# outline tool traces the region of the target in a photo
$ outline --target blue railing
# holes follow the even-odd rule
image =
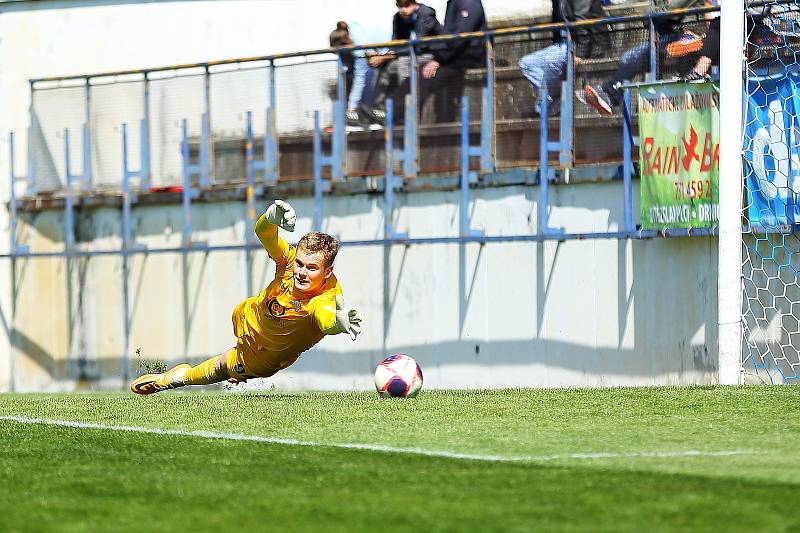
[[[496,101],[498,95],[496,46],[508,38],[539,37],[563,31],[571,58],[572,38],[568,30],[582,26],[605,25],[646,27],[651,45],[647,80],[657,79],[658,55],[655,22],[662,17],[681,15],[698,18],[716,8],[696,8],[659,14],[627,16],[570,24],[545,24],[472,33],[315,51],[64,78],[51,78],[31,80],[32,100],[48,87],[65,85],[83,89],[86,111],[81,130],[80,172],[73,172],[73,149],[68,128],[63,133],[65,187],[61,189],[65,214],[65,249],[61,252],[36,253],[16,241],[17,214],[22,200],[15,195],[14,181],[26,179],[26,196],[35,197],[42,191],[36,154],[32,143],[34,132],[29,132],[27,177],[19,178],[14,174],[13,133],[11,137],[11,251],[1,257],[34,256],[75,256],[258,248],[259,244],[247,236],[243,244],[212,246],[192,241],[191,205],[201,192],[215,189],[214,136],[211,123],[212,109],[210,84],[216,67],[256,65],[265,72],[268,94],[264,114],[263,147],[258,151],[253,109],[246,110],[244,132],[244,180],[247,221],[254,223],[256,215],[255,200],[265,189],[281,183],[281,145],[287,133],[279,131],[276,80],[282,61],[304,58],[302,65],[312,64],[310,59],[330,57],[335,73],[335,97],[330,104],[332,127],[328,133],[322,125],[322,109],[305,109],[314,114],[313,128],[307,133],[315,204],[314,228],[322,227],[324,195],[349,175],[347,166],[348,140],[345,119],[345,56],[357,50],[388,48],[408,57],[410,77],[409,90],[405,98],[401,153],[396,151],[395,101],[388,100],[382,154],[385,223],[383,240],[343,242],[352,245],[382,245],[397,243],[536,241],[597,238],[631,239],[716,233],[716,229],[637,230],[633,223],[631,186],[635,140],[630,107],[630,89],[625,92],[621,135],[624,220],[623,231],[571,234],[549,226],[548,213],[549,199],[548,190],[555,168],[570,168],[576,165],[573,91],[576,73],[573,61],[566,61],[557,140],[550,139],[547,98],[539,98],[539,157],[529,161],[531,168],[538,168],[538,178],[530,182],[540,186],[538,235],[492,237],[471,229],[469,217],[470,187],[488,175],[501,173],[506,167],[497,156],[498,124]],[[459,236],[416,239],[396,232],[392,223],[395,193],[403,187],[405,181],[425,174],[420,164],[420,137],[427,125],[419,123],[422,114],[418,72],[420,49],[460,39],[481,39],[486,51],[485,78],[479,91],[481,107],[477,146],[470,141],[470,97],[461,98],[460,124],[454,149],[459,151],[457,167],[448,170],[459,175],[461,211]],[[185,116],[182,121],[180,147],[180,187],[184,217],[182,246],[155,250],[135,245],[130,214],[140,195],[150,193],[153,181],[151,85],[161,72],[199,71],[202,78],[202,107],[199,111],[199,135],[191,132]],[[121,124],[121,181],[123,236],[121,250],[82,250],[75,247],[74,222],[75,197],[97,191],[92,170],[90,117],[97,80],[118,80],[138,76],[134,83],[141,83],[142,116],[138,119],[139,145],[130,143],[127,123]],[[138,168],[134,168],[129,156],[135,149],[139,152]],[[395,163],[402,163],[402,175],[395,175]],[[477,170],[470,166],[471,157],[479,161]],[[557,164],[551,163],[551,154],[557,154]],[[32,116],[31,124],[38,124],[39,118]]]

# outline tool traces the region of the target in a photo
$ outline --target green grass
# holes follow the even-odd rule
[[[145,398],[124,394],[0,395],[0,414],[152,428],[221,432],[294,439],[330,444],[357,443],[506,457],[530,457],[521,461],[481,461],[321,446],[316,447],[0,422],[0,531],[189,530],[460,531],[592,531],[691,530],[774,531],[800,529],[800,521],[793,508],[800,485],[800,387],[701,387],[638,389],[461,391],[424,391],[416,400],[381,400],[369,393],[233,394],[168,392]],[[692,450],[705,453],[740,452],[735,455],[705,455],[674,457],[634,456],[630,453],[679,453]],[[570,454],[609,453],[611,457],[575,458]]]

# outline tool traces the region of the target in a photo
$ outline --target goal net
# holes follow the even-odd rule
[[[800,285],[797,280],[800,269],[800,198],[800,70],[797,63],[800,50],[800,5],[793,1],[772,0],[767,2],[747,2],[745,19],[745,49],[746,77],[743,95],[745,102],[743,152],[744,176],[742,300],[742,371],[745,383],[792,383],[800,381]]]

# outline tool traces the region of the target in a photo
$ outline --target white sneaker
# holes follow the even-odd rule
[[[360,115],[357,110],[349,110],[345,112],[346,126],[346,131],[353,132],[364,131],[364,124],[362,120]]]

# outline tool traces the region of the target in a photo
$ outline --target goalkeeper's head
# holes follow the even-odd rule
[[[339,241],[326,233],[318,232],[313,232],[305,235],[298,241],[293,269],[295,288],[304,293],[313,293],[320,289],[333,273],[333,263],[338,252]]]

